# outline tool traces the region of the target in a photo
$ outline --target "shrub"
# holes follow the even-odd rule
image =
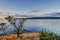
[[[52,33],[54,32],[42,31],[41,31],[40,34],[40,40],[56,40],[57,36],[58,38],[57,34]]]

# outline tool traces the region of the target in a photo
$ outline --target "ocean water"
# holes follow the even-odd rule
[[[45,30],[59,34],[60,34],[60,19],[27,19],[24,24],[23,27],[23,28],[33,32],[40,32],[41,30]],[[7,28],[9,29],[5,29],[7,30],[7,33],[12,33],[15,28],[14,29],[13,25],[11,25]],[[0,32],[1,34],[1,30]]]

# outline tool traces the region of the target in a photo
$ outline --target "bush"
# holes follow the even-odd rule
[[[56,40],[57,36],[58,38],[57,34],[52,33],[54,32],[42,31],[41,31],[40,34],[40,40]]]

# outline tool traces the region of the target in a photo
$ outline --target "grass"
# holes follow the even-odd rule
[[[20,39],[25,40],[56,40],[56,38],[59,38],[57,40],[59,40],[60,39],[60,35],[59,37],[58,35],[53,33],[53,32],[46,31],[42,31],[39,33],[32,33],[20,32],[20,35],[19,36],[21,37],[17,37],[17,32],[14,34],[7,35],[1,36],[0,35],[0,40],[2,39],[3,40],[22,40]]]
[[[16,34],[5,35],[0,37],[0,39],[5,40],[20,40],[22,37],[22,40],[39,40],[39,33],[24,33],[19,35],[21,36],[18,38]]]

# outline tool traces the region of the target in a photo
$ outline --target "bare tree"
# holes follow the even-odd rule
[[[6,23],[0,23],[0,30],[2,30],[5,35],[6,33],[5,34],[6,25],[5,27]]]
[[[24,23],[26,20],[26,18],[22,18],[18,19],[20,18],[16,18],[9,16],[4,19],[7,19],[10,24],[14,25],[14,26],[17,30],[17,37],[19,37],[19,32],[22,32],[22,28]],[[16,25],[17,20],[19,20],[19,25]]]

